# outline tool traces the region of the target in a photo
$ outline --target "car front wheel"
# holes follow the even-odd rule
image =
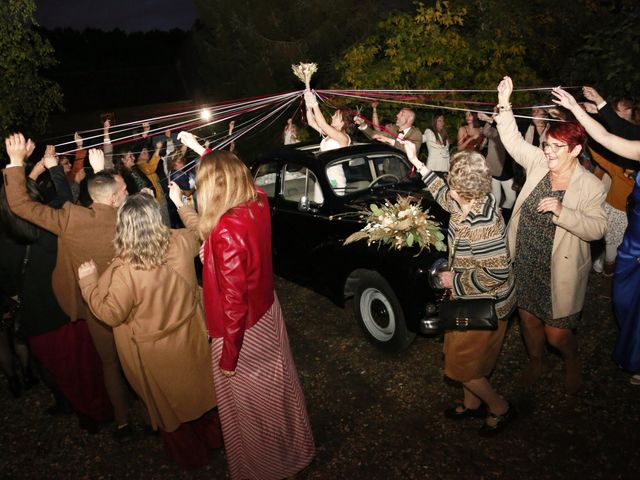
[[[403,311],[397,297],[388,283],[383,277],[374,272],[363,273],[357,284],[353,304],[354,312],[367,337],[376,345],[386,350],[397,352],[405,350],[415,338],[415,334],[407,329]]]

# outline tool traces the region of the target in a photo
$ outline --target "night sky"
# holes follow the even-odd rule
[[[191,0],[36,0],[37,9],[36,18],[43,27],[50,29],[58,27],[68,27],[79,30],[86,28],[94,28],[104,30],[111,30],[118,28],[127,32],[156,30],[169,30],[173,28],[188,30],[192,25],[196,15],[195,8]]]

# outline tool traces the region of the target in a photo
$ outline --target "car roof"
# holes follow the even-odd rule
[[[356,142],[346,147],[331,150],[323,152],[319,151],[319,144],[315,142],[307,142],[284,146],[280,149],[258,155],[252,163],[261,162],[273,158],[277,158],[290,161],[298,159],[313,159],[314,161],[326,164],[337,158],[353,155],[357,155],[381,153],[386,153],[397,154],[404,157],[404,153],[396,148],[377,142]]]

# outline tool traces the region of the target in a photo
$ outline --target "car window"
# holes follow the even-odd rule
[[[287,164],[284,168],[282,191],[282,197],[287,200],[298,203],[304,195],[311,201],[319,205],[324,204],[324,198],[322,191],[315,175],[311,170],[303,166],[295,164]]]
[[[401,157],[390,154],[385,154],[383,155],[378,155],[370,157],[374,164],[377,177],[384,175],[391,175],[399,179],[403,179],[409,174],[410,170],[409,166],[405,163]]]
[[[277,173],[277,162],[264,163],[259,167],[254,176],[255,185],[263,189],[269,198],[275,198],[275,188]]]
[[[356,192],[368,188],[373,181],[383,176],[380,181],[396,182],[406,177],[410,170],[407,164],[400,156],[389,153],[384,153],[340,159],[328,164],[326,171],[329,182],[336,195],[341,196]]]

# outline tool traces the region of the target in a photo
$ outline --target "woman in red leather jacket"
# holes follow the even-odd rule
[[[291,353],[281,309],[273,287],[270,211],[266,194],[255,186],[250,172],[233,152],[220,150],[212,152],[199,145],[193,135],[183,131],[177,138],[202,156],[196,178],[200,219],[198,229],[204,241],[201,251],[205,315],[210,337],[215,385],[231,479],[281,479],[292,475],[307,466],[313,458],[315,449],[303,395]]]

